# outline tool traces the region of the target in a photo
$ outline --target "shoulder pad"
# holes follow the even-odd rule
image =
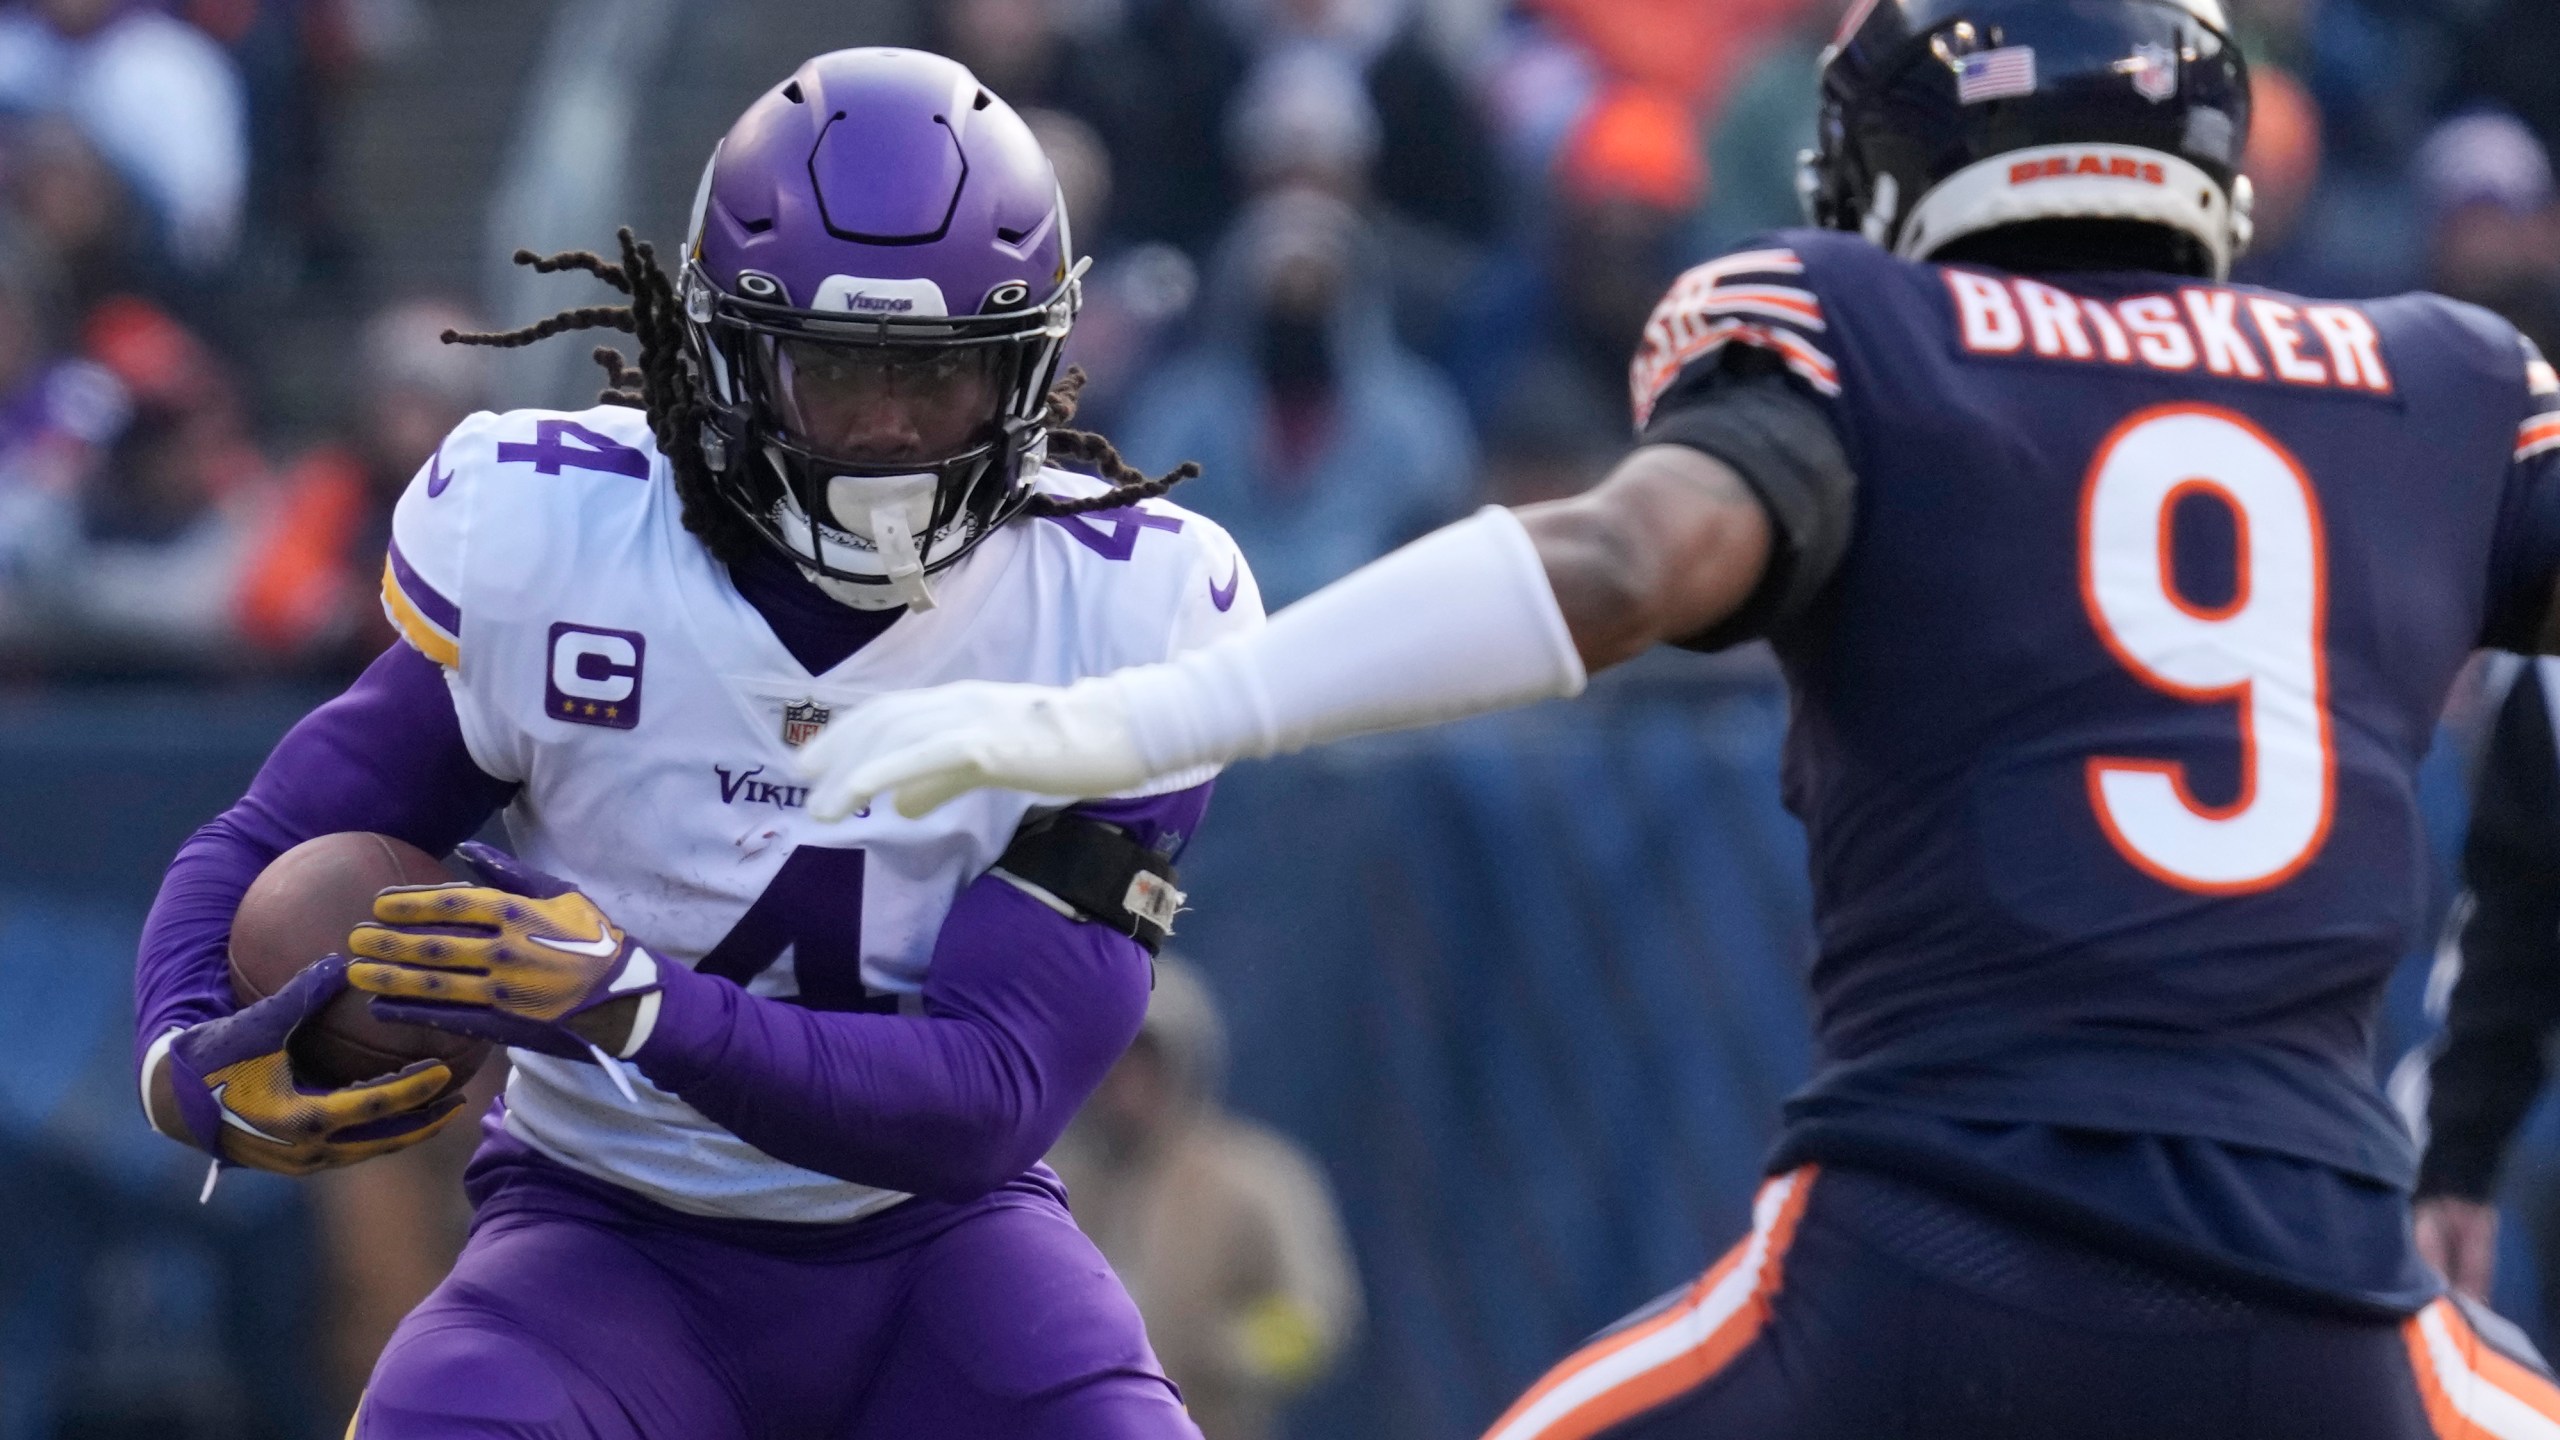
[[[1828,348],[1829,316],[1807,273],[1807,255],[1828,252],[1834,239],[1846,239],[1885,259],[1882,252],[1853,239],[1814,231],[1787,231],[1756,239],[1739,249],[1694,267],[1678,278],[1648,319],[1630,369],[1629,385],[1636,429],[1641,430],[1664,395],[1696,367],[1715,365],[1736,344],[1774,354],[1799,381],[1827,400],[1841,395],[1840,371]]]
[[[1231,536],[1216,522],[1161,497],[1088,514],[1028,520],[1094,585],[1077,582],[1093,633],[1110,637],[1111,668],[1160,660],[1263,622],[1262,602],[1250,568]],[[1090,477],[1051,471],[1042,477],[1042,490],[1067,497],[1094,494],[1102,487]]]
[[[604,405],[581,413],[534,410],[474,413],[453,429],[406,489],[396,507],[383,581],[384,606],[396,628],[421,652],[449,667],[459,666],[473,534],[569,534],[591,513],[600,492],[646,505],[655,490],[657,453],[641,411]]]
[[[1161,500],[1150,503],[1184,521],[1188,563],[1178,584],[1173,607],[1173,626],[1162,659],[1262,625],[1266,614],[1257,581],[1238,544],[1220,524],[1204,516]]]
[[[2520,384],[2528,358],[2540,358],[2531,343],[2508,321],[2481,306],[2428,292],[2417,292],[2384,299],[2351,303],[2368,312],[2388,343],[2403,337],[2416,338],[2435,347],[2431,360],[2438,368],[2450,360]]]

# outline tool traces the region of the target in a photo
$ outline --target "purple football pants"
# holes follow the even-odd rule
[[[351,1434],[359,1440],[510,1436],[510,1440],[889,1440],[893,1437],[1041,1437],[1045,1440],[1198,1440],[1123,1288],[1069,1217],[1055,1179],[1039,1168],[986,1197],[952,1205],[917,1199],[857,1225],[812,1227],[708,1220],[679,1214],[541,1159],[499,1134],[472,1165],[473,1231],[452,1273],[400,1326],[379,1361]]]

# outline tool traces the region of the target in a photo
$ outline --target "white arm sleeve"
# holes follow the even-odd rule
[[[1137,749],[1150,773],[1288,752],[1355,735],[1425,726],[1581,692],[1587,677],[1533,542],[1511,510],[1490,506],[1351,574],[1276,614],[1266,626],[1159,664],[1124,672],[1103,682],[1121,688]]]

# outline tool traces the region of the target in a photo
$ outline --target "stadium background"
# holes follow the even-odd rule
[[[951,47],[1043,126],[1098,262],[1077,356],[1098,374],[1090,417],[1150,466],[1197,454],[1213,473],[1182,497],[1236,529],[1278,603],[1472,504],[1569,492],[1595,476],[1623,435],[1621,366],[1642,311],[1684,259],[1793,217],[1792,155],[1810,134],[1810,67],[1838,0],[859,0],[52,0],[0,5],[0,1233],[0,1438],[329,1435],[367,1298],[328,1272],[333,1192],[242,1173],[197,1207],[198,1162],[143,1130],[130,1097],[130,962],[142,911],[176,842],[236,794],[276,735],[386,640],[371,598],[388,503],[451,416],[482,405],[585,404],[597,377],[574,342],[483,360],[432,343],[444,323],[547,314],[577,287],[509,268],[512,248],[604,244],[621,221],[672,245],[703,155],[732,115],[808,52],[873,41]],[[1364,1334],[1290,1416],[1299,1437],[1464,1437],[1577,1336],[1698,1268],[1739,1226],[1776,1105],[1810,1061],[1795,982],[1809,945],[1799,836],[1776,799],[1783,702],[1764,656],[1656,657],[1600,684],[1590,701],[1235,772],[1185,874],[1199,908],[1182,937],[1228,1014],[1231,1102],[1309,1146],[1340,1198],[1366,1291]],[[2247,278],[2349,296],[2431,284],[2492,303],[2548,342],[2560,309],[2560,226],[2545,147],[2560,131],[2560,24],[2545,0],[2238,0],[2261,85],[2262,248]],[[2469,706],[2458,696],[2427,787],[2442,897],[2460,824]],[[2509,1176],[2513,1198],[2536,1203],[2560,1175],[2560,1123],[2545,1108]],[[2424,1039],[2422,953],[2393,988],[2382,1065]],[[2527,1225],[2511,1226],[2501,1303],[2540,1333]],[[438,1190],[414,1208],[447,1225],[457,1198]]]

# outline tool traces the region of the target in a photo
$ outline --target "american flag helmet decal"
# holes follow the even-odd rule
[[[1957,60],[1958,97],[1961,104],[1970,105],[2001,99],[2034,94],[2037,89],[2036,51],[2030,46],[2010,46],[1966,55]]]

